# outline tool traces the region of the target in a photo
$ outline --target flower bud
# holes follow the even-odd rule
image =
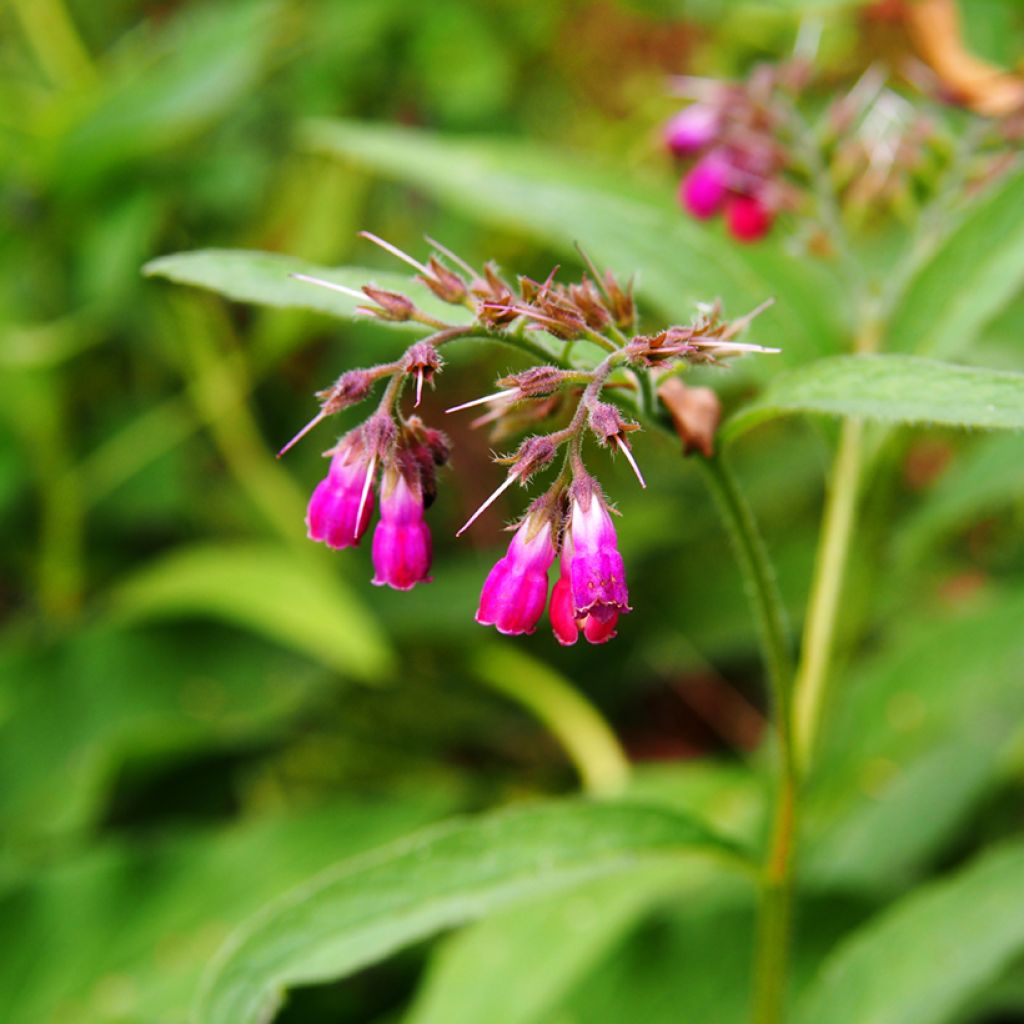
[[[554,366],[542,365],[528,368],[527,370],[501,378],[496,383],[504,389],[517,389],[523,398],[544,396],[558,390],[565,381],[571,375],[564,370]]]
[[[680,186],[679,197],[681,203],[691,215],[699,219],[709,219],[719,211],[726,197],[730,170],[728,163],[721,154],[712,152],[700,160],[683,179]]]
[[[595,402],[589,407],[588,418],[588,424],[601,446],[607,446],[614,440],[623,441],[627,432],[639,429],[639,425],[625,421],[617,407],[609,403]]]
[[[372,581],[377,586],[386,585],[398,590],[409,590],[419,582],[430,581],[429,572],[432,553],[431,534],[423,518],[424,504],[418,481],[409,482],[407,474],[394,464],[385,471],[380,502],[380,519],[373,536],[372,555],[375,572]]]
[[[519,526],[504,557],[497,562],[490,572],[484,584],[475,618],[481,625],[494,625],[500,633],[510,635],[531,634],[544,611],[548,587],[548,571],[556,555],[551,519],[541,499],[530,511]]]
[[[369,310],[372,314],[383,320],[397,322],[407,321],[413,317],[417,311],[415,304],[407,297],[399,293],[384,290],[372,285],[364,285],[361,290],[381,308]]]
[[[372,473],[372,468],[354,446],[349,446],[333,455],[328,475],[318,484],[309,501],[306,517],[308,539],[324,543],[331,548],[340,549],[358,545],[369,524],[373,503],[373,491],[367,476]]]
[[[771,228],[774,217],[773,213],[756,197],[745,195],[733,195],[726,201],[726,217],[729,231],[734,238],[745,243],[751,243],[759,240],[765,236]]]
[[[510,457],[496,460],[500,463],[513,465],[513,474],[523,483],[535,473],[547,467],[554,459],[558,446],[548,435],[535,435],[525,439],[514,454]]]
[[[466,285],[462,278],[439,262],[433,255],[428,261],[428,274],[417,275],[417,279],[426,285],[437,297],[450,304],[461,304],[468,294]]]
[[[332,414],[363,401],[369,394],[376,378],[371,372],[363,369],[354,369],[341,375],[332,386],[318,393],[317,397],[321,400],[323,413]]]
[[[663,138],[666,148],[675,155],[681,157],[690,156],[704,148],[713,141],[718,131],[719,121],[718,113],[711,107],[698,103],[690,106],[678,113],[665,124],[663,131]]]

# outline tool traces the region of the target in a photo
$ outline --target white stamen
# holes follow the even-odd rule
[[[462,535],[490,505],[492,505],[502,493],[510,487],[519,477],[515,472],[511,472],[507,478],[473,514],[461,528],[456,532],[455,536],[458,537]]]
[[[634,472],[642,488],[646,489],[647,485],[643,476],[636,462],[630,447],[627,442],[617,435],[613,438],[626,458]]]
[[[494,422],[502,417],[508,411],[503,407],[498,407],[491,411],[470,421],[469,425],[471,429],[476,429],[489,423]]]
[[[299,273],[293,273],[288,276],[294,279],[313,284],[365,301],[367,300],[367,296],[362,292],[334,282],[308,275]]]
[[[377,459],[376,454],[371,459],[368,465],[355,522],[358,528],[362,521],[363,514],[370,490]]]
[[[414,259],[410,256],[390,243],[369,232],[364,230],[359,232],[360,236],[372,242],[390,253],[427,276],[432,276],[428,268]]]
[[[419,407],[421,400],[424,375],[422,367],[418,367],[416,377],[416,394],[414,407]]]
[[[728,339],[740,333],[758,316],[769,308],[774,305],[775,299],[770,297],[749,312],[743,316],[730,323],[722,335],[723,339]]]
[[[312,419],[289,441],[278,452],[276,457],[280,458],[304,437],[320,422],[329,414],[324,410],[322,410]]]
[[[448,414],[458,411],[492,402],[510,398],[520,393],[518,388],[505,390],[478,398],[444,410]]]
[[[727,352],[733,351],[740,352],[754,352],[772,354],[780,353],[782,349],[761,346],[750,343],[744,343],[727,340],[722,341],[697,339],[691,344],[698,348],[705,348],[718,351]]]

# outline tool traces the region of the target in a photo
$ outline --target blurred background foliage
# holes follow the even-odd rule
[[[322,435],[277,463],[272,453],[313,410],[312,393],[340,371],[399,351],[387,329],[292,310],[256,309],[140,278],[139,266],[160,253],[215,246],[273,250],[321,263],[395,269],[355,235],[363,226],[415,252],[427,233],[461,253],[541,277],[562,257],[505,213],[481,218],[410,177],[413,187],[302,142],[300,121],[327,116],[542,141],[671,197],[672,175],[658,143],[669,73],[731,75],[790,52],[800,18],[821,17],[820,65],[837,83],[850,81],[879,53],[907,47],[890,4],[466,0],[151,0],[14,0],[0,7],[0,515],[0,1018],[9,1023],[183,1021],[203,968],[234,925],[319,868],[443,817],[544,795],[615,788],[632,762],[631,793],[685,808],[737,837],[760,837],[765,784],[757,772],[765,709],[754,630],[733,558],[698,475],[667,438],[645,435],[638,447],[652,487],[641,495],[620,463],[598,466],[624,517],[620,533],[636,608],[610,647],[558,649],[545,630],[510,647],[472,622],[479,586],[501,543],[500,515],[457,544],[450,534],[497,480],[485,439],[451,418],[457,456],[434,513],[437,582],[404,595],[371,589],[368,550],[333,554],[304,541],[303,502],[321,472]],[[1019,438],[916,429],[888,438],[877,461],[842,617],[842,697],[811,806],[796,985],[805,983],[840,937],[901,891],[1021,828],[1024,478]],[[680,881],[653,870],[630,885],[603,880],[529,914],[511,911],[443,941],[420,945],[342,983],[300,990],[279,1017],[287,1021],[734,1021],[746,1012],[751,892],[703,868]],[[734,460],[775,559],[795,633],[805,604],[834,424],[785,422],[749,435]],[[968,363],[1023,370],[1024,299],[1008,297],[956,353]],[[1021,58],[1024,14],[1011,0],[963,3],[969,46],[1008,67]],[[516,363],[507,352],[459,353],[425,407],[428,421]],[[948,1015],[966,1021],[1024,1020],[1024,973],[1010,957],[986,989]],[[832,349],[827,312],[795,309],[810,334],[801,344],[775,319],[757,341]],[[710,378],[735,405],[770,368],[744,366]],[[686,321],[690,306],[650,311]],[[612,724],[608,735],[576,690]]]

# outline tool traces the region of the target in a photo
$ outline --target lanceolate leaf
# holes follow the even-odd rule
[[[694,302],[723,298],[728,316],[740,315],[772,296],[777,304],[758,320],[758,340],[784,346],[784,358],[795,361],[840,347],[838,317],[844,302],[834,280],[819,266],[793,256],[771,241],[752,247],[742,247],[713,228],[693,223],[674,204],[671,188],[662,180],[632,182],[620,167],[605,172],[588,163],[518,141],[487,139],[448,139],[422,131],[350,122],[317,120],[306,125],[305,138],[312,148],[349,160],[383,174],[419,186],[454,207],[488,223],[531,237],[576,259],[575,245],[582,245],[597,262],[625,275],[636,273],[637,291],[669,319],[685,322],[692,316]]]
[[[255,545],[219,547],[211,545],[182,549],[146,567],[117,587],[112,596],[112,609],[119,622],[147,621],[186,616],[209,616],[246,627],[309,656],[342,673],[371,683],[390,669],[390,653],[383,635],[346,586],[312,559],[298,559],[286,549]]]
[[[730,441],[760,423],[786,414],[801,413],[862,417],[886,422],[931,423],[960,427],[1024,429],[1024,374],[978,369],[909,356],[834,356],[779,375],[756,400],[737,411],[723,428],[723,438]]]
[[[853,934],[836,949],[798,1006],[796,1024],[939,1024],[1024,950],[1024,844],[1017,843],[988,854],[953,877],[916,891]]]
[[[197,1009],[201,1024],[241,1024],[269,1020],[288,986],[340,978],[434,932],[479,917],[498,908],[565,889],[589,879],[627,871],[647,856],[697,850],[727,855],[733,849],[691,819],[668,811],[633,805],[568,802],[527,807],[467,821],[457,821],[351,861],[345,861],[272,906],[239,933],[214,964]]]
[[[372,283],[382,288],[407,294],[421,309],[449,322],[462,322],[467,312],[442,302],[409,274],[353,267],[325,268],[291,256],[253,250],[206,249],[163,256],[147,263],[143,270],[144,274],[217,292],[233,300],[270,306],[311,310],[346,319],[353,319],[359,306],[373,307],[372,302],[290,277],[295,273],[321,278],[357,291],[364,285]],[[393,327],[425,333],[430,329],[418,323],[375,321]]]
[[[900,350],[946,356],[964,351],[990,319],[1024,286],[1024,167],[1005,180],[978,205],[917,272],[895,312],[888,335],[888,346]]]

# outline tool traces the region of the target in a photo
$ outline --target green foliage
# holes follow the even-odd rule
[[[948,1018],[954,1010],[983,985],[996,977],[1024,947],[1024,924],[1018,914],[1007,913],[1007,906],[1018,904],[1024,887],[1024,849],[1017,843],[992,851],[952,877],[912,893],[843,942],[825,962],[820,974],[799,1003],[796,1018],[801,1024],[876,1021],[880,1024],[916,1024]]]
[[[776,800],[775,747],[759,643],[777,641],[776,674],[786,678],[827,544],[820,544],[822,496],[844,488],[834,460],[836,419],[867,419],[850,497],[849,573],[838,591],[821,738],[800,801],[789,1018],[799,1024],[981,1024],[989,1007],[1023,1013],[1021,907],[1022,508],[1024,181],[1018,157],[993,178],[962,111],[943,111],[962,147],[926,212],[836,246],[834,210],[785,214],[763,244],[738,246],[719,225],[684,217],[655,147],[669,73],[735,74],[823,33],[818,58],[831,84],[863,71],[865,18],[852,0],[582,4],[295,0],[90,4],[74,0],[16,0],[0,9],[0,325],[0,873],[0,1019],[11,1024],[163,1024],[259,1021],[544,1024],[749,1020],[756,884]],[[348,368],[395,359],[420,326],[357,315],[358,298],[295,280],[292,273],[407,292],[427,314],[460,320],[399,262],[355,236],[365,226],[420,259],[430,234],[470,261],[542,278],[562,259],[565,281],[587,255],[634,281],[644,330],[690,321],[697,303],[720,299],[730,319],[774,298],[743,337],[783,352],[691,373],[723,396],[725,462],[703,480],[660,415],[646,415],[634,446],[651,486],[641,494],[619,458],[594,462],[618,510],[634,608],[613,645],[559,649],[547,634],[499,640],[472,622],[481,583],[523,502],[518,490],[467,538],[449,536],[502,475],[489,461],[491,441],[440,410],[491,390],[491,378],[521,367],[520,352],[460,341],[420,411],[457,443],[435,507],[436,582],[404,595],[369,588],[368,546],[337,554],[304,541],[302,500],[325,469],[320,456],[362,411],[347,412],[277,463],[272,455],[314,409],[313,393]],[[1009,65],[1024,26],[1011,2],[959,4],[969,46]],[[796,99],[810,111],[831,99],[830,84]],[[554,358],[566,345],[539,331],[526,336]],[[758,618],[747,604],[750,586],[772,599]],[[740,531],[723,530],[708,482]]]
[[[888,422],[1018,430],[1024,427],[1024,375],[979,369],[906,356],[880,355],[876,356],[837,356],[776,377],[760,396],[737,412],[724,428],[725,439],[732,440],[759,423],[784,414],[803,413],[861,417]]]
[[[690,819],[662,810],[607,804],[555,805],[501,812],[466,823],[455,822],[328,871],[269,907],[230,943],[213,966],[197,1012],[204,1023],[266,1020],[280,1000],[285,985],[341,977],[397,948],[446,927],[476,918],[491,910],[573,886],[589,879],[635,868],[638,856],[694,849],[733,856],[734,850]]]

